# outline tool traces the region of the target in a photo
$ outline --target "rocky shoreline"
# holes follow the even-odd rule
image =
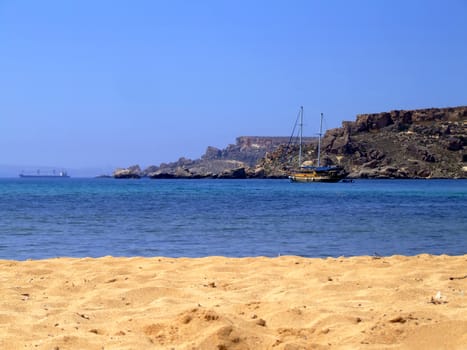
[[[428,178],[467,178],[467,106],[460,107],[401,110],[379,113],[357,115],[355,121],[343,121],[342,127],[326,131],[322,141],[322,155],[321,162],[327,165],[342,165],[349,174],[349,178],[390,178],[399,179]],[[244,137],[238,137],[235,144],[228,145],[224,150],[209,146],[202,158],[194,160],[181,158],[176,162],[151,166],[143,170],[137,165],[122,169],[116,169],[112,177],[122,179],[148,177],[154,179],[197,179],[208,178],[217,179],[286,178],[289,171],[297,164],[298,146],[288,144],[289,137]],[[317,138],[305,138],[305,164],[312,165],[317,156]]]

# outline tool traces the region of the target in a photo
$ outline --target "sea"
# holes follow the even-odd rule
[[[128,180],[85,178],[20,179],[0,178],[0,259],[19,260],[65,257],[139,256],[190,257],[220,256],[235,257],[296,255],[306,257],[332,257],[366,255],[373,256],[432,254],[462,255],[467,253],[467,180],[356,180],[351,183],[292,183],[287,180]]]

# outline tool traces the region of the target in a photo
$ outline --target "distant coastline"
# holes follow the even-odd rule
[[[395,110],[388,112],[356,115],[355,121],[343,121],[342,127],[328,130],[324,136],[322,144],[322,160],[325,165],[339,165],[345,168],[351,179],[363,178],[390,179],[419,179],[442,178],[448,179],[467,178],[467,105],[456,107],[420,109],[414,110]],[[259,178],[287,178],[287,172],[297,161],[297,145],[287,143],[288,137],[271,137],[243,136],[237,138],[236,143],[221,149],[209,146],[201,158],[193,160],[182,157],[178,161],[150,166],[144,170],[138,165],[116,169],[113,173],[114,178],[125,179],[146,177],[156,179],[191,179],[214,178],[236,179]],[[312,165],[317,155],[317,137],[305,138],[304,163]]]

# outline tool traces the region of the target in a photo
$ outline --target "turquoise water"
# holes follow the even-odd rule
[[[354,183],[322,184],[318,183],[298,184],[283,180],[125,180],[103,179],[0,179],[0,258],[21,260],[67,256],[77,257],[122,256],[149,256],[194,257],[218,255],[235,257],[293,255],[313,257],[368,255],[413,255],[421,253],[458,255],[467,253],[467,180],[358,180]]]

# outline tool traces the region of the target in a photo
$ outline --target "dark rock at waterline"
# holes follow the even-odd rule
[[[247,178],[247,167],[243,162],[232,160],[222,160],[215,159],[207,161],[209,160],[188,161],[184,160],[169,164],[163,164],[158,168],[151,168],[152,171],[146,174],[149,178],[156,179],[195,179],[212,178],[235,179]]]
[[[239,167],[241,168],[237,168],[223,171],[222,173],[218,175],[218,178],[223,179],[243,179],[247,178],[247,175],[244,167]]]

